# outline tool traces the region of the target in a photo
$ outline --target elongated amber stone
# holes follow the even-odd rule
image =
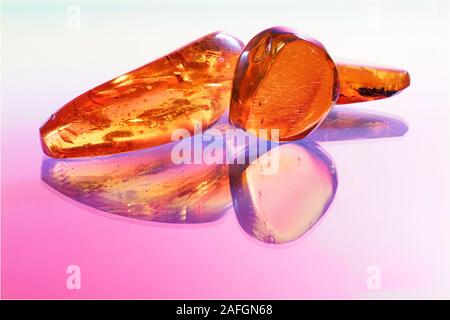
[[[370,66],[351,64],[337,63],[337,67],[339,75],[340,93],[336,104],[344,104],[376,100],[390,97],[398,93],[410,85],[410,77],[408,71],[397,69],[393,69]]]
[[[293,30],[282,27],[276,27],[264,31],[255,36],[246,46],[238,62],[233,85],[230,109],[230,122],[234,125],[245,130],[278,129],[280,141],[293,140],[304,137],[315,128],[331,109],[338,96],[338,73],[335,65],[325,49],[319,42],[299,36]]]
[[[92,156],[111,154],[155,146],[170,142],[173,130],[182,128],[193,132],[193,122],[201,122],[204,129],[218,120],[229,104],[232,79],[236,63],[243,46],[240,40],[220,32],[216,32],[199,39],[157,60],[116,78],[90,90],[69,102],[49,118],[40,129],[42,149],[47,155],[58,158]]]

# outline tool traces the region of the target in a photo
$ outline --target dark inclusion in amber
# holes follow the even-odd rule
[[[228,107],[234,70],[243,45],[238,39],[220,32],[216,32],[199,39],[157,60],[96,87],[72,100],[50,117],[40,130],[42,148],[47,155],[58,158],[92,156],[123,152],[160,145],[171,141],[172,130],[183,128],[193,132],[194,122],[202,123],[204,129],[216,122]]]

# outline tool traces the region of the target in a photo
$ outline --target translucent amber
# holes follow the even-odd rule
[[[357,65],[338,63],[337,66],[339,75],[340,89],[340,93],[336,104],[343,104],[368,101],[386,98],[390,97],[398,93],[410,85],[410,77],[408,72],[404,70],[390,69],[371,66]]]
[[[230,170],[230,182],[235,212],[241,226],[250,236],[267,243],[281,244],[297,239],[314,226],[325,213],[333,200],[337,187],[337,176],[333,162],[320,148],[317,144],[305,141],[282,144],[272,149],[250,164],[245,166],[231,165]],[[272,174],[267,174],[266,169],[267,160],[271,158],[279,159],[278,170]]]
[[[232,79],[236,63],[243,46],[239,40],[226,34],[216,32],[199,39],[186,46],[140,68],[120,76],[88,91],[68,103],[50,117],[40,130],[42,147],[47,155],[58,158],[92,156],[110,154],[134,150],[163,144],[171,141],[171,134],[174,129],[183,128],[193,132],[193,121],[201,122],[204,129],[217,121],[228,107],[229,103]]]
[[[83,159],[59,159],[45,158],[42,165],[41,174],[42,180],[56,190],[74,200],[96,209],[123,216],[144,220],[171,223],[203,223],[219,219],[232,205],[228,175],[228,166],[224,164],[174,164],[171,158],[173,144],[166,144],[158,147],[110,157],[99,157]]]
[[[276,27],[264,31],[255,36],[247,45],[240,57],[236,69],[232,91],[230,111],[230,122],[234,125],[245,130],[272,129],[279,129],[279,140],[294,140],[305,136],[316,127],[331,109],[338,96],[338,73],[334,63],[323,46],[316,41],[299,36],[292,30],[281,27]]]

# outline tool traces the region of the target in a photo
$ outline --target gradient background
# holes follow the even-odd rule
[[[357,2],[191,1],[187,3],[179,1],[1,1],[1,96],[2,126],[1,149],[2,217],[1,294],[3,298],[343,298],[450,298],[450,111],[450,19],[448,2]],[[256,242],[242,231],[232,211],[217,222],[196,226],[131,222],[86,207],[53,192],[40,181],[41,152],[37,129],[52,112],[69,100],[94,86],[146,63],[214,30],[225,30],[246,42],[263,29],[275,25],[287,25],[320,40],[336,60],[340,57],[401,67],[410,71],[412,83],[409,89],[394,98],[353,107],[384,111],[403,117],[411,127],[404,137],[376,140],[320,143],[335,161],[339,176],[339,185],[335,200],[321,224],[305,237],[288,245],[270,247]],[[67,290],[66,285],[66,267],[72,264],[81,266],[81,290]],[[381,271],[381,289],[367,289],[367,267],[377,265]],[[79,8],[80,12],[79,28],[67,22]]]

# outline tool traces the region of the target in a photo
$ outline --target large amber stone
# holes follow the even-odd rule
[[[299,36],[295,31],[281,27],[276,27],[265,30],[254,37],[245,48],[238,61],[232,91],[230,111],[230,122],[234,125],[245,130],[274,129],[279,129],[279,137],[281,141],[298,139],[305,136],[318,125],[331,109],[338,96],[338,73],[334,63],[323,46],[316,41]]]
[[[123,152],[160,145],[171,141],[171,134],[174,129],[183,128],[193,132],[193,122],[201,122],[204,129],[216,122],[228,107],[235,65],[244,45],[237,39],[217,31],[199,39],[157,60],[105,83],[79,96],[65,105],[48,119],[40,129],[42,148],[47,155],[58,158],[92,156]]]

